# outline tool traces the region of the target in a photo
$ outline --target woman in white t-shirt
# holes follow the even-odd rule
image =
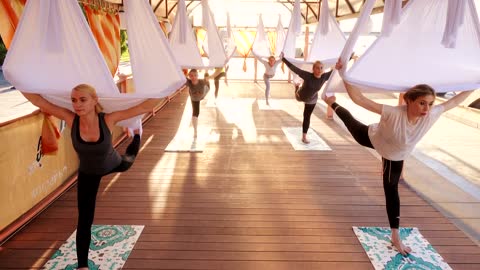
[[[281,58],[277,59],[272,55],[266,60],[262,57],[256,54],[252,51],[252,52],[256,59],[260,62],[265,66],[265,70],[264,75],[263,77],[266,88],[265,90],[265,94],[266,104],[269,105],[270,89],[270,79],[274,77],[276,72],[277,66],[282,62]]]
[[[440,104],[433,106],[435,99],[435,91],[429,86],[425,84],[416,85],[406,91],[403,97],[406,105],[396,106],[391,106],[377,103],[364,96],[358,88],[344,82],[349,96],[354,103],[368,110],[381,115],[380,122],[367,126],[355,119],[349,111],[337,104],[334,96],[324,98],[325,102],[330,106],[344,123],[355,140],[363,146],[375,149],[382,156],[383,182],[387,212],[391,229],[391,241],[402,255],[410,253],[411,249],[403,244],[399,234],[400,202],[398,190],[398,184],[403,167],[403,160],[408,156],[415,146],[438,119],[442,113],[453,108],[465,100],[472,91],[463,92]],[[341,69],[340,60],[337,67]]]

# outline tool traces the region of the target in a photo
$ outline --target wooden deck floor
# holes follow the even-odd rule
[[[301,126],[303,104],[293,100],[291,86],[280,84],[272,84],[272,96],[284,99],[281,110],[259,110],[256,99],[264,95],[254,83],[231,83],[230,87],[220,89],[220,96],[229,97],[228,106],[207,107],[202,103],[199,125],[212,127],[211,139],[203,153],[167,153],[163,151],[178,130],[182,116],[189,122],[190,105],[185,90],[144,126],[143,147],[134,166],[128,172],[106,176],[102,181],[97,201],[95,224],[123,224],[146,225],[144,230],[123,269],[260,269],[264,270],[303,269],[374,269],[352,230],[352,226],[388,226],[381,179],[381,164],[369,151],[353,142],[350,136],[334,122],[326,119],[321,109],[315,110],[311,125],[330,146],[333,151],[294,151],[280,127]],[[76,228],[76,188],[73,188],[14,237],[0,248],[0,269],[39,269]],[[454,269],[480,269],[480,249],[452,223],[402,183],[400,187],[402,220],[400,225],[418,227],[424,236]]]

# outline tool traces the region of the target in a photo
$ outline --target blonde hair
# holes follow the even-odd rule
[[[71,90],[79,91],[90,95],[93,99],[97,100],[97,104],[95,106],[95,112],[98,113],[102,112],[103,111],[103,107],[101,105],[98,101],[98,97],[95,88],[87,84],[80,84],[76,86]]]
[[[314,62],[312,68],[313,69],[315,65],[321,65],[319,66],[323,67],[323,63],[322,62],[317,60],[317,61]]]
[[[403,97],[404,101],[408,104],[408,101],[415,101],[417,98],[429,95],[431,95],[435,97],[435,90],[431,87],[429,85],[423,84],[419,84],[412,87],[406,91]]]

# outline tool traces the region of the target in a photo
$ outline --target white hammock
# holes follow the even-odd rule
[[[226,64],[227,58],[223,44],[218,32],[217,28],[210,10],[208,6],[208,0],[202,0],[202,9],[203,25],[206,29],[206,38],[203,47],[209,58],[202,58],[198,48],[195,35],[186,14],[186,9],[185,0],[178,0],[177,12],[170,37],[170,43],[177,62],[181,67],[186,68],[209,69],[209,68],[222,67]]]
[[[18,90],[27,92],[40,94],[53,103],[72,110],[70,98],[71,89],[78,84],[85,83],[93,86],[97,91],[100,101],[106,112],[110,112],[128,108],[139,103],[148,97],[164,97],[183,84],[185,80],[180,69],[175,63],[165,39],[160,38],[163,34],[158,27],[158,23],[151,21],[153,13],[145,16],[146,1],[125,1],[128,20],[129,34],[130,49],[132,54],[132,67],[135,78],[136,93],[121,94],[114,82],[111,75],[77,1],[73,0],[46,0],[44,1],[27,1],[25,8],[3,66],[5,76]],[[130,121],[121,121],[119,125],[138,128],[141,124],[139,116]],[[161,77],[148,70],[159,69],[164,72]],[[141,53],[149,53],[148,57],[144,57]],[[163,61],[155,62],[159,57]],[[158,31],[152,31],[156,27]],[[145,17],[145,21],[140,20]],[[162,62],[162,66],[157,65]]]
[[[283,46],[285,41],[286,36],[285,33],[284,28],[281,22],[281,18],[279,14],[279,18],[278,23],[276,28],[276,32],[277,34],[276,39],[275,56],[279,56],[283,50]]]
[[[255,37],[254,42],[252,48],[252,53],[257,56],[259,57],[266,58],[270,57],[272,55],[268,38],[265,32],[264,26],[262,18],[262,16],[260,13]]]
[[[291,18],[288,29],[283,48],[284,57],[290,59],[295,59],[295,50],[296,38],[300,35],[301,31],[301,17],[300,2],[299,0],[295,0],[294,6],[292,12]]]
[[[320,19],[317,25],[313,40],[306,61],[302,61],[298,59],[287,59],[296,65],[301,68],[308,71],[312,70],[312,66],[315,61],[321,61],[325,69],[326,69],[334,65],[338,59],[346,42],[345,36],[334,18],[329,11],[328,1],[322,1],[320,13]]]
[[[231,27],[230,20],[230,15],[231,14],[227,13],[227,41],[226,48],[225,52],[227,56],[227,62],[232,58],[235,52],[237,47],[235,43],[234,35]]]
[[[389,16],[398,13],[398,3],[392,2],[384,8],[394,9],[384,12],[384,22],[390,24],[383,26],[381,35],[348,71],[346,64],[358,37],[358,31],[365,23],[373,7],[375,0],[368,0],[348,41],[342,53],[341,57],[344,62],[344,69],[340,71],[344,79],[350,83],[360,86],[364,92],[394,91],[402,92],[414,85],[422,83],[431,85],[437,92],[458,91],[475,89],[480,87],[480,26],[477,12],[473,0],[432,0],[410,1],[403,11],[399,20]],[[326,88],[326,92],[345,92],[341,79],[335,71]]]

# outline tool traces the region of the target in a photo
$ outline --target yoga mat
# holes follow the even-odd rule
[[[92,225],[92,238],[90,246],[88,266],[90,270],[95,269],[121,269],[129,256],[144,227],[136,225]],[[48,262],[44,265],[43,269],[50,270],[58,269],[73,270],[77,269],[76,240],[76,231],[74,231],[64,244],[52,256]]]
[[[198,127],[198,131],[197,138],[193,138],[193,128],[188,129],[180,130],[165,149],[165,152],[203,152],[209,137],[211,128],[207,127]]]
[[[393,246],[390,239],[391,232],[390,228],[374,227],[352,227],[355,233],[371,261],[372,264],[376,270],[410,269],[427,270],[447,270],[451,269],[450,267],[430,244],[421,234],[417,228],[400,228],[400,234],[403,244],[411,248],[412,252],[406,256],[401,255]]]
[[[307,139],[311,142],[308,144],[303,143],[301,139],[303,131],[301,127],[282,127],[282,129],[293,148],[298,151],[330,151],[332,150],[325,141],[323,141],[317,133],[311,128],[307,134]]]
[[[279,100],[273,99],[269,99],[269,105],[266,104],[266,100],[264,99],[258,99],[257,102],[260,111],[261,110],[282,110],[283,107],[281,103]]]

